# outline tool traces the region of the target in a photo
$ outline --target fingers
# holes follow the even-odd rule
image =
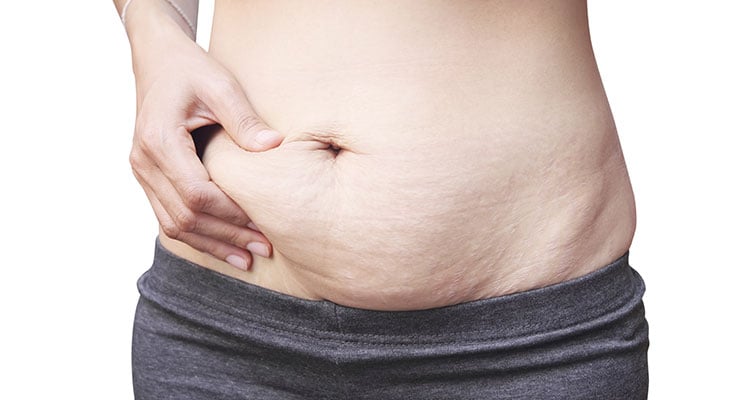
[[[248,270],[253,261],[250,252],[269,258],[271,248],[265,238],[258,232],[228,224],[206,215],[198,216],[206,219],[197,223],[192,229],[186,226],[191,222],[183,222],[179,216],[174,217],[169,214],[150,187],[145,181],[139,180],[146,194],[165,234],[169,237],[186,243],[197,250],[210,254],[242,270]]]
[[[278,146],[284,138],[281,134],[267,126],[256,114],[248,100],[243,90],[236,80],[228,80],[215,90],[205,93],[204,100],[217,119],[234,141],[246,150],[255,151],[264,151]]]
[[[213,255],[239,268],[246,269],[251,263],[250,251],[267,258],[271,252],[269,241],[260,233],[246,227],[250,221],[245,213],[211,182],[193,183],[192,177],[183,180],[199,189],[182,189],[187,194],[183,196],[173,185],[178,182],[178,178],[165,176],[155,165],[142,161],[132,152],[132,166],[136,177],[143,188],[164,231],[169,237],[182,241],[199,250]],[[218,213],[230,217],[215,216],[210,213]],[[197,163],[198,168],[204,169],[202,165]]]
[[[179,127],[174,132],[160,133],[160,137],[141,141],[143,147],[132,151],[132,166],[140,175],[146,179],[152,188],[157,188],[156,193],[164,192],[169,188],[174,188],[175,192],[157,196],[162,200],[166,209],[171,210],[182,205],[194,213],[205,213],[225,220],[233,224],[243,226],[250,221],[246,213],[217,186],[210,179],[209,175],[196,153],[192,138],[185,128]]]

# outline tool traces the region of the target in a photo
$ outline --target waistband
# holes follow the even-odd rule
[[[343,306],[329,301],[306,300],[277,292],[232,278],[192,263],[168,251],[157,241],[153,265],[137,282],[141,296],[187,318],[227,329],[239,324],[255,323],[275,329],[325,337],[335,336],[345,339],[353,336],[393,338],[398,341],[420,341],[452,340],[456,337],[487,339],[523,337],[566,330],[573,334],[573,327],[602,325],[623,317],[641,306],[645,285],[639,274],[628,265],[629,252],[611,263],[593,272],[578,278],[546,287],[503,296],[474,301],[438,308],[414,311],[376,311]]]

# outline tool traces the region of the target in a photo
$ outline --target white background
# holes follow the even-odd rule
[[[156,231],[155,219],[127,164],[134,119],[134,90],[127,41],[111,1],[6,1],[0,9],[0,122],[0,186],[0,399],[132,399],[130,371],[130,335],[137,294],[134,281],[150,266]],[[740,13],[735,1],[591,1],[590,10],[594,46],[618,125],[638,203],[638,229],[631,252],[631,262],[647,282],[646,304],[651,333],[651,399],[739,399],[738,293],[739,195],[739,81]],[[201,22],[201,33],[207,33],[208,6]]]

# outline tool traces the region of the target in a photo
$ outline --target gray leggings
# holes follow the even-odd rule
[[[136,399],[454,399],[646,399],[648,384],[647,354],[648,330],[642,299],[644,284],[638,273],[628,265],[628,254],[589,275],[545,288],[425,311],[385,312],[349,308],[326,301],[301,300],[240,281],[195,265],[170,253],[157,242],[153,266],[138,280],[140,295],[133,332],[133,372]]]

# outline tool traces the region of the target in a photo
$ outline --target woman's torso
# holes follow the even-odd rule
[[[296,296],[373,309],[423,309],[489,297],[548,285],[588,273],[625,254],[632,240],[635,221],[633,196],[612,118],[591,49],[585,2],[497,1],[285,1],[279,0],[217,1],[209,52],[236,75],[255,109],[265,122],[287,136],[281,147],[262,153],[244,153],[218,132],[206,147],[203,158],[212,179],[243,207],[274,246],[272,259],[256,258],[251,272],[241,272],[165,237],[164,245],[183,257],[251,283]]]

